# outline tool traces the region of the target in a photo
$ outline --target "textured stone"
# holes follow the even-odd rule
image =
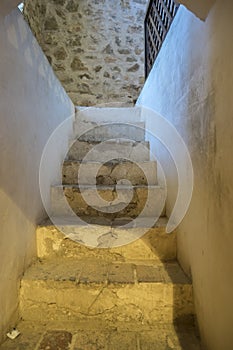
[[[65,48],[60,47],[62,48],[57,49],[54,53],[54,57],[58,60],[65,60],[65,59],[67,56],[67,54],[65,50],[63,49]]]
[[[108,269],[107,264],[107,263],[97,261],[93,264],[88,264],[88,262],[84,264],[79,278],[79,283],[89,284],[91,283],[95,283],[97,284],[102,283],[106,283],[108,278],[107,269]]]
[[[122,55],[129,55],[130,53],[131,52],[127,49],[119,49],[118,52]]]
[[[91,93],[89,85],[86,83],[81,83],[77,85],[78,89],[78,90],[80,93],[81,94]]]
[[[166,234],[165,228],[167,221],[160,219],[154,227],[147,227],[147,220],[144,220],[139,227],[126,229],[118,227],[125,224],[122,220],[108,220],[105,224],[93,217],[90,221],[92,224],[92,229],[86,225],[78,225],[66,218],[62,218],[56,223],[59,224],[57,228],[49,221],[37,228],[37,253],[39,258],[52,258],[59,257],[80,259],[87,258],[94,258],[107,261],[126,261],[130,259],[160,260],[163,261],[171,260],[176,258],[176,233]],[[88,247],[78,243],[74,236],[85,237],[87,234],[92,235],[101,235],[110,231],[125,235],[130,233],[132,237],[135,234],[142,237],[128,245],[107,249],[88,248]],[[141,229],[144,234],[139,233]]]
[[[148,142],[139,142],[141,143],[131,141],[119,143],[115,141],[106,141],[100,144],[95,142],[79,141],[75,141],[70,147],[67,155],[67,159],[72,160],[82,160],[85,158],[86,161],[102,161],[102,163],[106,163],[103,152],[108,152],[108,158],[111,160],[123,159],[134,162],[149,161],[150,159],[150,152],[148,148],[149,146]]]
[[[66,0],[53,0],[53,3],[57,4],[55,5],[59,5],[63,6],[65,4]]]
[[[135,57],[127,57],[126,61],[129,62],[133,62],[137,61]]]
[[[127,334],[127,336],[125,332],[114,332],[110,334],[109,341],[109,346],[111,350],[119,350],[119,345],[121,350],[136,350],[137,348],[137,339],[136,334],[135,334],[132,332]]]
[[[86,122],[80,122],[74,124],[74,128],[75,136],[78,137],[80,141],[88,141],[101,142],[113,139],[126,139],[136,141],[145,141],[145,124],[142,122],[131,124],[115,122],[116,123],[107,123],[102,125],[95,123],[89,123],[89,129]]]
[[[103,53],[105,53],[111,55],[114,53],[112,48],[110,44],[109,44],[104,48]]]
[[[96,66],[94,69],[97,74],[102,68],[102,66],[98,65],[100,66]]]
[[[38,350],[69,350],[72,338],[72,334],[68,332],[64,331],[48,331],[43,337],[43,338],[38,348]]]
[[[130,181],[132,185],[157,185],[157,177],[156,162],[145,162],[135,163],[127,161],[109,162],[104,164],[96,162],[83,163],[71,161],[66,161],[63,166],[63,184],[77,184],[88,185],[94,184],[101,185],[113,185],[122,181],[122,179],[126,179]],[[81,166],[82,170],[82,182],[78,178],[79,170]],[[92,175],[94,174],[98,175],[95,177]]]
[[[66,10],[70,12],[77,12],[79,8],[79,6],[78,2],[73,0],[69,0],[66,7]]]
[[[80,105],[95,105],[101,103],[109,103],[121,101],[128,103],[134,103],[138,96],[138,91],[143,87],[139,82],[139,90],[123,91],[122,87],[126,80],[129,85],[138,80],[144,73],[143,23],[147,4],[147,0],[136,2],[132,0],[107,3],[103,10],[103,1],[51,0],[26,0],[24,10],[25,16],[46,55],[51,58],[50,62],[60,80],[75,104]],[[72,73],[85,70],[92,78],[88,82],[89,90],[84,93],[78,88],[81,80],[80,75]],[[64,65],[62,69],[56,65],[57,45],[62,46],[68,55],[63,59]],[[127,71],[131,66],[124,64],[129,56],[129,61],[139,65],[138,70],[133,72]],[[68,80],[62,78],[63,69],[68,76],[73,79],[74,84],[70,84]],[[114,67],[118,67],[121,74],[112,74]],[[80,62],[72,62],[76,56]],[[140,49],[135,53],[135,47]]]
[[[160,269],[159,266],[151,266],[141,265],[137,265],[136,267],[137,279],[139,283],[142,282],[150,282],[154,281],[161,282],[163,281],[163,277]]]
[[[73,71],[77,71],[88,70],[83,63],[79,58],[75,57],[72,62],[71,64],[71,68]]]
[[[44,25],[45,30],[51,30],[53,31],[58,30],[58,24],[56,19],[53,15],[52,17],[47,18]]]
[[[134,218],[140,215],[143,217],[153,217],[163,216],[165,213],[164,209],[165,197],[165,193],[163,189],[157,186],[135,186],[129,187],[122,185],[117,187],[113,186],[98,186],[96,191],[95,186],[54,186],[51,190],[51,208],[53,215],[63,216],[75,214],[79,216],[107,217],[111,218],[120,217],[130,217]]]
[[[140,67],[139,64],[136,63],[135,65],[131,66],[128,70],[128,72],[134,72],[138,71]]]
[[[77,270],[77,261],[69,261],[65,265],[63,260],[47,261],[44,264],[38,263],[29,268],[22,280],[21,285],[21,314],[24,319],[30,321],[54,320],[65,321],[63,320],[77,321],[89,317],[95,317],[95,319],[104,319],[107,321],[133,322],[141,324],[143,321],[147,323],[159,322],[170,323],[175,319],[181,317],[190,317],[193,313],[193,305],[192,286],[186,278],[186,284],[152,281],[154,282],[138,283],[133,283],[132,271],[133,265],[123,263],[119,264],[122,274],[109,275],[109,278],[114,278],[114,283],[106,284],[104,280],[101,284],[93,282],[86,284],[86,281],[78,284],[70,280],[71,271]],[[88,264],[95,266],[96,262],[84,260],[82,264],[87,267]],[[62,280],[56,280],[55,275],[65,276]],[[178,264],[174,263],[174,269],[180,270]],[[162,270],[166,270],[166,264],[160,265]],[[108,269],[112,271],[111,264]],[[56,271],[53,270],[56,265]]]
[[[197,331],[193,325],[182,325],[176,326],[172,324],[166,324],[164,323],[151,325],[151,326],[140,324],[134,322],[130,323],[103,323],[90,320],[86,322],[81,321],[74,324],[61,323],[58,319],[54,325],[44,322],[42,323],[20,322],[17,328],[21,331],[21,336],[17,338],[13,341],[9,339],[4,342],[0,348],[2,350],[32,350],[37,349],[41,341],[40,339],[42,334],[47,334],[51,333],[51,340],[53,336],[56,326],[61,332],[72,334],[72,344],[69,350],[139,350],[169,350],[173,349],[178,350],[201,350],[200,343]]]
[[[108,339],[107,334],[104,334],[100,332],[92,332],[88,334],[86,333],[81,332],[77,335],[75,344],[73,350],[104,350],[106,349],[106,345],[108,341]]]
[[[135,282],[133,266],[132,264],[111,264],[109,267],[108,275],[108,279],[109,283],[133,283]]]

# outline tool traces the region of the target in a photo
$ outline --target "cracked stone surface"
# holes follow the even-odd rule
[[[67,157],[68,160],[76,160],[95,161],[105,163],[110,160],[127,160],[135,162],[147,161],[151,160],[150,159],[149,143],[145,141],[141,142],[127,141],[120,141],[115,140],[111,141],[107,141],[100,143],[99,142],[83,141],[76,140],[72,144],[68,152]]]
[[[122,185],[118,186],[99,186],[95,188],[94,186],[72,186],[67,185],[63,186],[55,186],[51,188],[51,203],[53,215],[68,215],[74,213],[79,216],[103,217],[107,217],[111,219],[122,217],[130,217],[134,218],[139,216],[152,218],[162,216],[164,215],[165,196],[166,194],[164,190],[158,186],[134,186],[130,187]]]
[[[138,227],[124,228],[118,227],[126,222],[122,219],[111,220],[107,219],[101,220],[101,218],[91,218],[92,227],[90,229],[88,225],[78,225],[64,218],[60,218],[57,222],[61,225],[57,228],[49,220],[42,224],[37,229],[37,253],[39,258],[53,258],[57,257],[82,259],[85,258],[95,258],[108,261],[126,261],[130,259],[160,260],[164,261],[171,260],[176,258],[176,233],[174,232],[168,235],[165,230],[167,220],[162,218],[152,227],[145,230],[143,237],[127,245],[108,249],[89,248],[77,242],[77,236],[83,241],[83,237],[93,232],[94,236],[96,231],[98,236],[111,231],[115,232],[119,235],[127,236],[128,234],[141,236],[141,231],[147,226],[147,220],[142,220],[138,223]],[[92,226],[95,222],[96,226]]]
[[[112,322],[144,322],[149,324],[155,322],[171,322],[175,319],[182,317],[191,317],[193,312],[192,285],[176,262],[165,263],[136,261],[132,263],[119,262],[115,263],[110,263],[93,260],[54,259],[38,262],[28,269],[21,283],[21,313],[24,320],[39,321],[46,319],[52,321],[58,320],[63,321],[74,321],[90,319],[103,319]],[[153,268],[158,271],[148,280],[148,271]]]
[[[132,186],[141,185],[157,185],[157,165],[154,161],[137,163],[126,161],[113,161],[102,164],[101,162],[89,162],[65,161],[63,165],[62,171],[63,179],[63,184],[67,184],[70,185],[74,184],[87,185],[114,185],[118,183],[120,184],[124,181],[121,179],[126,179],[131,182]],[[82,172],[82,179],[79,176],[80,167]]]
[[[114,122],[104,123],[100,124],[92,121],[80,121],[79,119],[74,121],[74,137],[79,139],[80,141],[97,142],[102,142],[111,139],[117,139],[119,138],[133,140],[139,142],[145,141],[145,123],[141,122],[127,123],[127,121],[121,123],[117,120]]]
[[[0,346],[0,350],[94,350],[174,350],[201,350],[199,337],[196,330],[193,325],[176,324],[178,325],[169,324],[141,325],[139,326],[134,323],[123,324],[117,323],[111,325],[106,323],[90,322],[77,322],[73,324],[65,324],[58,321],[54,323],[40,322],[20,322],[17,327],[22,334],[13,341],[8,339]]]

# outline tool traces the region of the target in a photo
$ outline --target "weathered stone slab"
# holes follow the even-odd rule
[[[66,331],[48,331],[43,337],[43,338],[38,348],[38,350],[69,350],[70,348],[71,343],[72,339],[72,334]]]
[[[97,142],[104,141],[112,139],[122,138],[140,142],[145,140],[145,123],[141,122],[132,124],[126,122],[124,123],[120,123],[117,118],[116,121],[113,123],[98,124],[94,122],[89,122],[85,121],[81,122],[74,122],[74,137],[79,139],[81,141],[88,141]]]
[[[167,221],[160,218],[154,227],[146,229],[147,220],[144,220],[140,227],[123,229],[125,228],[119,228],[119,220],[108,221],[105,226],[99,219],[94,221],[94,217],[91,222],[96,224],[96,226],[88,227],[88,225],[78,225],[70,221],[66,218],[61,218],[58,222],[61,226],[56,228],[49,220],[37,228],[37,255],[41,258],[53,258],[57,257],[81,259],[86,258],[94,258],[109,261],[126,261],[130,259],[137,260],[143,259],[148,260],[160,260],[164,261],[171,260],[176,258],[176,233],[167,234],[165,230]],[[77,242],[77,235],[81,238],[91,234],[95,235],[94,229],[100,234],[111,232],[120,232],[124,235],[131,234],[133,237],[135,230],[137,235],[142,237],[127,245],[107,249],[89,248],[83,244]],[[144,235],[139,232],[141,230],[145,231]],[[120,220],[120,226],[124,222]]]
[[[119,350],[119,348],[122,350],[136,350],[137,348],[137,337],[135,333],[131,332],[113,332],[110,334],[109,341],[109,349],[114,350]]]
[[[137,264],[136,269],[137,279],[139,283],[142,282],[153,282],[157,281],[158,282],[162,282],[163,280],[163,278],[160,271],[160,268],[161,267],[157,266],[138,265]]]
[[[133,265],[131,264],[118,264],[114,263],[109,266],[108,273],[108,279],[109,283],[134,283],[135,281]]]
[[[68,215],[72,212],[79,216],[106,217],[108,218],[125,217],[125,216],[134,218],[140,215],[143,217],[158,217],[164,215],[165,197],[165,192],[160,186],[134,186],[130,187],[126,186],[99,186],[96,188],[92,186],[67,186],[55,186],[51,188],[51,206],[53,215]]]
[[[171,323],[163,323],[150,325],[137,323],[122,323],[98,322],[89,319],[89,321],[83,321],[71,323],[66,323],[57,321],[52,323],[44,321],[43,323],[21,321],[17,326],[22,334],[13,341],[8,339],[0,346],[0,350],[32,350],[39,349],[43,337],[46,333],[47,340],[54,340],[55,332],[65,334],[70,333],[72,336],[72,343],[69,349],[72,350],[120,350],[151,350],[169,350],[173,349],[178,350],[186,349],[191,350],[200,350],[200,340],[196,329],[194,325],[186,324],[175,325]],[[52,349],[49,342],[48,349]],[[64,350],[58,347],[55,350]]]
[[[77,107],[76,119],[78,126],[82,122],[91,122],[99,124],[100,123],[113,123],[117,121],[120,123],[128,123],[132,124],[141,122],[141,107],[136,106],[131,108],[121,107],[120,102],[116,107]]]
[[[90,264],[88,261],[84,264],[83,263],[82,271],[81,271],[79,279],[79,283],[87,284],[94,283],[98,284],[101,283],[107,283],[108,275],[107,270],[108,272],[108,267],[106,262],[96,261]]]
[[[136,162],[150,161],[149,142],[138,142],[121,140],[107,141],[99,143],[100,142],[91,142],[75,140],[70,146],[70,148],[67,154],[67,160],[74,160],[78,161],[83,160],[91,162],[91,161],[95,161],[103,163],[114,160],[126,160]]]
[[[106,284],[103,281],[101,284],[91,283],[77,283],[67,279],[60,281],[56,281],[53,271],[55,264],[47,260],[46,264],[37,264],[29,268],[22,280],[21,285],[21,314],[24,320],[39,321],[47,320],[74,321],[91,318],[114,322],[144,322],[148,323],[159,322],[168,323],[178,318],[191,316],[194,312],[193,305],[192,285],[187,278],[185,284],[155,281],[151,282],[131,283],[130,279],[127,283],[126,281],[129,277],[128,273],[125,274],[125,281],[117,280],[113,283]],[[67,276],[70,275],[70,270],[79,263],[75,260],[69,262],[69,264],[63,265],[63,260],[56,261],[62,271],[67,271]],[[128,271],[129,264],[122,263],[121,266],[122,271]],[[180,270],[179,264],[174,263],[174,269]],[[161,269],[166,269],[166,265],[161,265]],[[121,274],[117,275],[121,280]]]
[[[104,334],[101,332],[93,332],[87,333],[83,332],[79,332],[76,337],[76,339],[73,350],[106,350],[108,342],[108,336],[106,333]]]
[[[77,184],[84,185],[112,185],[123,182],[126,178],[133,186],[140,185],[157,185],[157,166],[156,162],[152,161],[148,162],[140,162],[135,163],[127,161],[114,161],[103,164],[99,162],[90,162],[84,163],[72,161],[66,161],[63,165],[62,173],[63,177],[63,184],[73,185]],[[79,179],[80,170],[81,168],[81,175]]]

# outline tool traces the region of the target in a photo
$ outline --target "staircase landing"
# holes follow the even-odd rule
[[[133,324],[124,325],[120,324],[111,325],[102,323],[98,324],[83,321],[78,323],[69,324],[69,328],[58,322],[54,324],[38,323],[35,325],[30,322],[21,322],[18,327],[22,334],[15,341],[8,340],[0,346],[0,350],[183,350],[200,350],[199,339],[195,331],[194,327],[180,324],[175,325],[169,324],[159,324],[155,326],[143,326],[137,327]]]

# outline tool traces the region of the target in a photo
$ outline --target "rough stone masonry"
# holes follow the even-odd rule
[[[144,81],[144,19],[146,11],[147,0],[25,0],[24,14],[36,37],[59,79],[75,104],[86,106],[110,103],[132,103],[138,96]]]

